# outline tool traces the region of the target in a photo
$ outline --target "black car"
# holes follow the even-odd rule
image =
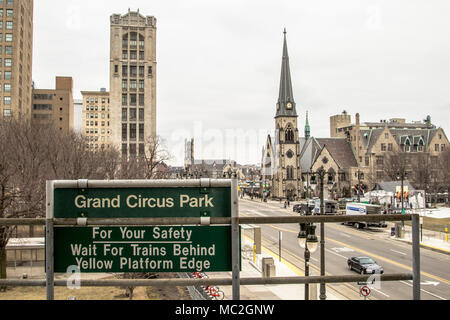
[[[383,274],[385,270],[372,259],[368,257],[353,257],[349,259],[348,260],[348,265],[349,269],[358,272],[363,275],[364,274]]]
[[[300,214],[301,215],[310,215],[312,214],[314,209],[314,205],[305,203],[300,203],[302,204],[297,204],[293,207],[293,211]]]

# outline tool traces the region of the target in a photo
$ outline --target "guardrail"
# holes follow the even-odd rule
[[[400,274],[388,274],[380,275],[380,281],[398,281],[413,280],[413,300],[420,300],[420,254],[419,231],[419,215],[376,215],[372,216],[364,215],[362,216],[308,216],[258,217],[211,218],[210,225],[233,225],[252,224],[256,225],[273,224],[329,223],[339,223],[357,221],[366,222],[389,221],[412,221],[413,255],[412,269],[414,273]],[[325,276],[265,278],[242,278],[238,275],[233,274],[233,278],[205,279],[161,279],[139,280],[81,280],[81,286],[92,287],[125,286],[154,286],[158,287],[169,286],[233,285],[233,300],[240,300],[239,288],[242,285],[303,284],[310,284],[319,283],[323,284],[338,283],[354,283],[367,281],[367,276]],[[143,225],[147,226],[166,225],[203,225],[203,220],[199,218],[127,219],[88,219],[82,222],[86,226],[132,226]],[[52,231],[53,226],[68,225],[78,225],[78,221],[74,219],[0,219],[0,226],[23,225],[52,225],[51,229],[47,228],[46,232]],[[67,286],[67,281],[50,279],[47,273],[47,280],[0,280],[0,286],[42,287]],[[239,255],[234,248],[232,255]]]

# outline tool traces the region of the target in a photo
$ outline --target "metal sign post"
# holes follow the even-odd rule
[[[238,207],[238,194],[237,179],[229,180],[199,179],[201,180],[140,180],[118,181],[47,181],[46,256],[46,272],[47,300],[54,300],[54,272],[64,273],[74,265],[83,273],[188,272],[233,272],[233,297],[238,301],[240,297],[241,244]],[[219,219],[231,219],[223,225],[217,225]],[[215,219],[216,223],[211,227],[211,219]],[[129,225],[129,219],[136,221]]]
[[[53,182],[47,180],[46,187],[46,226],[45,230],[46,240],[45,250],[46,260],[45,266],[46,270],[46,292],[47,300],[54,300],[54,255],[53,257],[54,249],[54,238],[53,233],[54,229],[53,224],[53,187]]]
[[[367,286],[362,286],[360,290],[360,294],[363,298],[364,296],[364,300],[368,300],[366,299],[370,296],[371,292],[370,288]]]

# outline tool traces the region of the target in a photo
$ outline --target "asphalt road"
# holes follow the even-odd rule
[[[383,266],[386,274],[399,273],[412,273],[412,246],[392,239],[386,229],[380,229],[358,230],[353,227],[326,223],[325,227],[326,249],[326,275],[356,275],[355,271],[350,271],[347,266],[347,258],[355,256],[369,256]],[[421,299],[426,300],[448,300],[450,296],[450,256],[421,248]],[[279,254],[279,232],[283,234],[281,255],[283,259],[302,271],[304,270],[304,262],[303,258],[304,250],[299,247],[297,237],[299,230],[299,225],[262,225],[263,246],[274,253]],[[374,288],[369,299],[392,300],[412,300],[412,281],[401,281],[399,282],[384,282]],[[291,209],[287,210],[277,203],[263,203],[244,199],[240,201],[240,215],[245,216],[277,216],[296,215]],[[347,284],[343,285],[327,285],[350,299],[360,299],[359,294],[360,287],[356,284]],[[311,257],[311,268],[316,276],[320,274],[320,254],[318,249]],[[315,233],[320,239],[320,225]]]

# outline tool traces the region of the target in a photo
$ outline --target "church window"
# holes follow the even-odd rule
[[[285,134],[285,139],[286,137],[285,141],[288,142],[294,142],[294,133],[291,127],[292,126],[288,126],[288,127]]]
[[[292,166],[288,166],[287,169],[287,180],[293,180],[294,178],[294,168]]]

